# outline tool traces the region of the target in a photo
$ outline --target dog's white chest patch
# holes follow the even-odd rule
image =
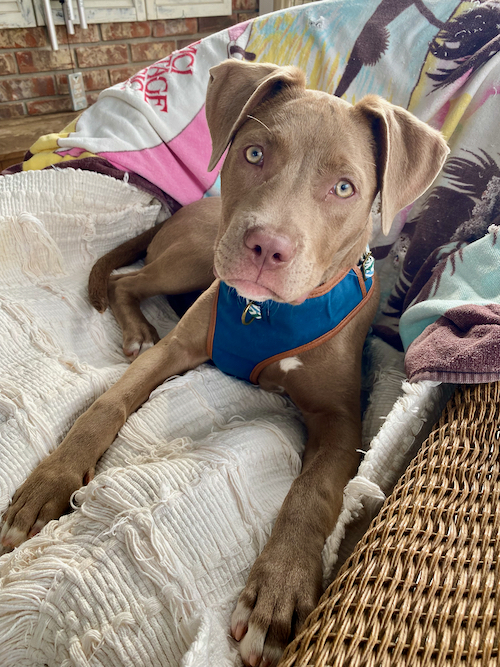
[[[280,369],[285,373],[299,368],[303,366],[302,362],[297,356],[293,356],[280,360]]]

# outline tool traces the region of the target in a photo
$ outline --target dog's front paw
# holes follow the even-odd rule
[[[278,549],[266,548],[253,566],[246,586],[240,596],[231,621],[231,632],[234,638],[240,642],[240,653],[245,664],[254,667],[271,667],[277,664],[284,649],[316,606],[321,592],[322,570],[321,557],[313,557],[296,549],[289,550],[283,547]]]
[[[83,476],[78,474],[59,462],[58,457],[53,454],[43,461],[32,473],[20,488],[16,491],[11,504],[4,516],[4,521],[0,536],[0,544],[7,549],[17,547],[27,539],[37,534],[49,521],[59,518],[68,508],[72,493],[93,477],[93,469]]]
[[[126,356],[133,360],[143,352],[152,347],[160,340],[159,336],[154,326],[145,321],[143,322],[135,322],[126,327],[123,332],[123,350]]]

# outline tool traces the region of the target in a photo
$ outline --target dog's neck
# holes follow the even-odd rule
[[[369,214],[367,221],[346,249],[342,253],[325,273],[319,286],[318,287],[330,281],[335,276],[341,273],[344,269],[356,266],[360,266],[363,262],[366,256],[370,252],[368,243],[371,235],[372,225],[372,218]]]

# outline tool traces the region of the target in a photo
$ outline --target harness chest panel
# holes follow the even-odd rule
[[[236,290],[220,282],[213,306],[207,344],[208,354],[218,368],[228,374],[256,383],[260,372],[269,364],[315,347],[332,337],[346,325],[371,296],[373,289],[373,275],[364,277],[359,267],[354,267],[312,292],[311,296],[299,305],[280,303],[271,300],[260,303],[249,302],[237,294]]]

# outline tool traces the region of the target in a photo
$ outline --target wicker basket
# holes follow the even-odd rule
[[[323,667],[447,665],[475,665],[488,666],[500,664],[500,564],[499,560],[500,496],[500,383],[460,387],[447,405],[440,420],[362,540],[282,658],[278,667]]]

